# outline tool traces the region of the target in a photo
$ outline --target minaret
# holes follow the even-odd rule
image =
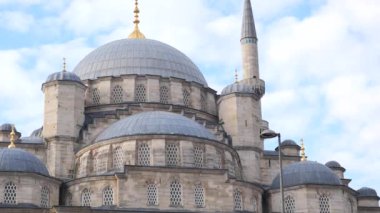
[[[261,99],[265,92],[265,82],[259,78],[257,39],[252,10],[251,4],[250,0],[245,0],[244,5],[244,10],[241,37],[240,41],[242,49],[242,55],[243,79],[228,86],[223,90],[218,102],[219,118],[223,121],[225,130],[232,139],[232,144],[234,148],[239,154],[240,159],[243,171],[243,177],[246,181],[257,182],[261,181],[260,161],[263,150],[263,142],[260,136],[260,131],[267,128],[267,122],[262,120],[261,109]]]
[[[256,32],[252,9],[251,2],[250,0],[245,0],[244,5],[243,15],[243,19],[241,33],[241,41],[242,55],[243,75],[243,79],[259,78],[259,74],[258,55],[257,41],[258,41]]]

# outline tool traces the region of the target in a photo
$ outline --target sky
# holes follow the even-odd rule
[[[380,1],[376,0],[251,0],[253,7],[259,41],[260,76],[266,81],[266,95],[262,98],[263,118],[270,122],[270,128],[281,133],[282,139],[304,140],[309,160],[325,163],[330,160],[337,160],[346,170],[345,177],[353,180],[350,186],[355,189],[365,186],[375,188],[380,194],[380,139],[380,36]],[[52,72],[62,71],[62,58],[67,57],[68,70],[73,70],[78,62],[95,48],[114,40],[126,38],[133,29],[134,0],[0,0],[0,123],[14,123],[23,136],[28,136],[33,130],[42,126],[43,96],[41,85]],[[177,48],[190,57],[202,71],[210,87],[220,92],[225,86],[234,82],[234,69],[241,75],[240,32],[243,0],[140,0],[140,28],[147,38],[158,40]],[[264,147],[272,150],[275,146],[275,141],[268,141]]]

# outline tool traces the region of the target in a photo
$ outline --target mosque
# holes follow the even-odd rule
[[[280,135],[270,130],[268,122],[262,119],[261,100],[265,93],[265,82],[260,78],[256,30],[250,0],[244,0],[244,5],[240,43],[242,52],[243,79],[225,87],[221,94],[209,87],[199,68],[185,55],[177,49],[159,41],[147,39],[139,29],[138,2],[135,2],[135,27],[129,38],[111,42],[92,51],[70,72],[65,69],[50,75],[42,85],[44,96],[43,126],[24,138],[13,124],[0,125],[0,212],[19,213],[44,213],[207,212],[229,213],[234,212],[261,213],[283,212],[292,213],[359,213],[380,212],[379,198],[375,190],[365,187],[356,190],[349,187],[350,180],[344,176],[345,168],[336,161],[328,162],[324,165],[307,159],[303,147],[291,140],[280,141]],[[275,150],[264,150],[263,140],[269,137],[277,137],[281,143]]]

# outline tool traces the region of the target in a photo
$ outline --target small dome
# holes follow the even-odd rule
[[[35,130],[31,133],[30,137],[38,137],[42,138],[42,135],[43,127],[40,128]]]
[[[173,113],[158,111],[151,112],[144,112],[136,114],[116,122],[110,126],[105,130],[97,137],[96,141],[100,141],[127,136],[138,135],[177,135],[190,136],[212,140],[216,140],[215,136],[211,132],[201,125],[194,121],[181,115]]]
[[[226,95],[234,93],[254,93],[254,89],[251,87],[245,84],[238,83],[234,83],[234,84],[229,85],[224,88],[221,93],[221,95]]]
[[[325,165],[330,168],[342,168],[342,166],[336,161],[330,161],[325,164]]]
[[[359,193],[358,197],[374,197],[378,198],[377,192],[373,189],[368,187],[363,187],[358,190],[356,191]]]
[[[283,146],[298,146],[298,145],[295,141],[291,140],[287,139],[289,140],[285,140],[280,144]]]
[[[0,126],[0,132],[9,132],[9,134],[12,130],[12,128],[13,124],[7,123],[3,124]],[[15,128],[14,130],[17,136],[20,137],[21,137],[21,133],[17,131],[16,127],[13,128]]]
[[[289,187],[293,186],[309,184],[326,185],[340,185],[342,184],[338,176],[330,169],[324,165],[316,162],[308,161],[302,161],[300,162],[294,163],[287,166],[283,169],[283,179],[284,187]],[[273,180],[272,184],[272,188],[279,188],[279,176],[278,174],[274,180]]]
[[[48,76],[47,80],[44,82],[47,83],[53,81],[70,81],[82,83],[80,79],[75,73],[71,72],[64,71],[60,71],[52,74]]]
[[[115,76],[119,76],[131,74],[138,75],[153,75],[165,77],[171,77],[183,79],[187,81],[194,82],[207,86],[207,83],[199,69],[186,55],[174,48],[168,45],[158,41],[147,39],[123,39],[121,40],[113,41],[98,48],[86,56],[77,66],[74,71],[82,80],[89,79],[95,79],[100,77]]]
[[[41,174],[49,177],[49,173],[46,167],[42,161],[37,158],[37,157],[30,153],[21,149],[15,148],[7,149],[9,148],[2,148],[4,149],[0,149],[0,172],[25,172]]]

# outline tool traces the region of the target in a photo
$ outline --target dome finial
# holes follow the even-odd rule
[[[128,38],[133,39],[144,39],[145,37],[140,31],[138,25],[140,23],[139,18],[139,11],[140,13],[138,6],[138,0],[135,0],[135,7],[134,12],[135,16],[134,14],[135,19],[133,23],[135,24],[134,31],[130,34]]]
[[[301,139],[301,161],[306,161],[307,159],[305,152],[305,148],[303,139]]]
[[[14,129],[14,125],[12,125],[12,130],[10,134],[10,146],[9,144],[8,148],[15,148],[16,147],[15,144],[15,136],[16,134]]]
[[[67,58],[63,57],[63,72],[66,72],[67,71],[66,67],[67,69],[66,59]]]
[[[239,82],[238,81],[238,72],[236,68],[235,70],[235,83]]]

